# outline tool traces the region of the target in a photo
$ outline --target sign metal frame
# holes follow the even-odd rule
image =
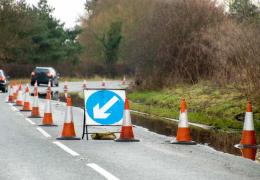
[[[84,138],[86,134],[86,140],[90,140],[89,139],[88,135],[92,134],[96,134],[98,132],[90,132],[88,131],[88,127],[98,126],[111,127],[109,126],[114,127],[121,127],[122,125],[95,125],[94,124],[92,125],[86,124],[86,109],[85,96],[84,99],[84,112],[83,127],[82,139],[84,139]],[[122,90],[126,91],[126,88],[84,88],[83,91],[83,95],[85,90]],[[120,131],[115,131],[117,132],[111,132],[114,133],[120,133]]]

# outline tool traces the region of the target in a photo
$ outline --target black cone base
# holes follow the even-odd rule
[[[15,104],[12,106],[21,107],[24,105],[19,105]]]
[[[44,117],[38,116],[28,116],[28,118],[42,118]]]
[[[10,101],[5,101],[5,103],[11,103],[9,104],[15,103]]]
[[[174,140],[176,141],[172,141],[169,143],[174,144],[187,145],[196,145],[197,143],[193,141],[178,141]]]
[[[25,112],[30,112],[32,110],[25,110],[21,109],[20,111]]]
[[[120,139],[116,139],[113,141],[120,142],[138,142],[141,140],[137,139],[122,139],[118,138]]]
[[[38,126],[52,127],[54,126],[55,127],[59,125],[53,124],[42,124]]]
[[[81,138],[77,137],[59,137],[55,139],[59,140],[81,140]]]

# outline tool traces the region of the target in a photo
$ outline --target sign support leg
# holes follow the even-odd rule
[[[86,136],[87,140],[89,140],[88,133],[89,135],[88,130],[88,126],[86,124]]]
[[[84,139],[84,137],[86,130],[86,120],[85,107],[84,109],[84,113],[83,126],[83,130],[82,139]]]

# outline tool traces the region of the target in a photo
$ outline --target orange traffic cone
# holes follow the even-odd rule
[[[256,158],[257,148],[240,148],[242,155],[244,158],[250,159],[254,161]]]
[[[46,95],[49,91],[51,94],[51,81],[49,79],[48,86],[46,91]]]
[[[30,118],[41,118],[39,109],[39,105],[38,92],[37,82],[35,82],[34,87],[34,98],[32,106],[32,110]]]
[[[248,99],[247,106],[247,110],[245,116],[244,125],[242,134],[242,138],[240,142],[240,145],[244,147],[247,146],[256,146],[256,134],[254,128],[253,118],[252,105],[250,101]]]
[[[64,94],[66,99],[68,96],[68,85],[67,81],[65,81],[64,86],[63,90],[64,88]]]
[[[52,114],[51,101],[50,103],[51,99],[51,95],[50,92],[47,92],[46,98],[45,109],[44,116],[42,122],[43,123],[39,126],[56,126],[58,125],[53,124],[53,118]]]
[[[16,102],[17,98],[17,87],[16,83],[14,83],[13,88],[13,102]]]
[[[13,97],[14,91],[12,83],[10,86],[9,92],[8,101],[6,102],[11,103],[15,102],[14,101],[14,95]]]
[[[122,85],[126,85],[126,77],[124,76],[122,81]]]
[[[247,105],[247,109],[245,115],[244,125],[241,139],[240,144],[235,145],[235,147],[240,149],[241,152],[243,157],[248,159],[255,160],[257,151],[257,147],[258,149],[259,147],[256,143],[256,134],[254,128],[253,118],[252,105],[250,100],[248,100]]]
[[[27,83],[24,97],[24,100],[23,109],[19,111],[31,111],[30,100],[29,101],[30,96],[29,91],[29,86]]]
[[[16,106],[23,106],[22,93],[22,84],[20,84],[18,90],[17,95]]]
[[[103,87],[105,87],[106,86],[105,79],[103,79],[101,85]]]
[[[177,133],[176,140],[171,142],[171,143],[176,144],[181,144],[194,145],[197,143],[193,141],[192,140],[190,135],[190,131],[188,123],[187,108],[186,102],[184,98],[182,98],[180,108],[180,112],[178,128]]]
[[[85,79],[82,86],[83,90],[87,88],[87,81]]]
[[[61,137],[56,138],[59,140],[80,140],[80,138],[76,137],[76,133],[75,132],[73,119],[72,106],[72,102],[71,97],[67,97],[67,106],[65,114],[65,118],[62,132]]]
[[[126,97],[125,102],[124,109],[123,124],[121,129],[120,138],[115,140],[117,142],[137,142],[141,140],[139,140],[134,138],[134,135],[132,127],[130,112],[129,107],[128,99]]]

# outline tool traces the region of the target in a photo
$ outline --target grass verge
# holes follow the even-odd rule
[[[183,97],[187,100],[189,121],[191,122],[209,125],[217,129],[228,130],[241,130],[243,126],[244,113],[246,108],[246,103],[247,99],[243,94],[234,88],[230,87],[220,88],[208,83],[205,82],[194,85],[180,85],[175,88],[168,89],[164,89],[157,91],[147,90],[133,91],[128,94],[128,98],[132,101],[131,105],[131,109],[140,111],[159,116],[168,117],[178,119],[179,113],[179,105],[181,97]],[[260,132],[260,107],[252,100],[254,112],[254,119],[255,127],[256,131]]]

